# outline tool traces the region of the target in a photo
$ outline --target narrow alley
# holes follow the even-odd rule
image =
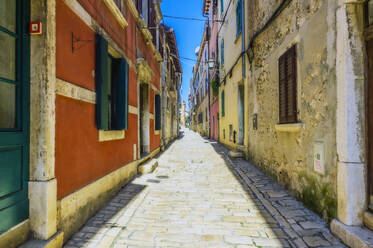
[[[246,161],[238,159],[233,161],[228,158],[226,149],[215,142],[211,142],[192,131],[184,129],[180,138],[173,143],[168,149],[157,158],[159,167],[152,173],[138,177],[126,186],[78,232],[66,243],[65,248],[92,247],[115,247],[119,248],[132,247],[216,247],[344,247],[328,230],[326,223],[296,200],[286,191]]]

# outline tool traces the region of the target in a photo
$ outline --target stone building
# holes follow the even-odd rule
[[[230,1],[221,0],[219,4],[220,18],[223,22],[219,36],[221,63],[219,98],[220,103],[220,142],[237,149],[242,149],[238,145],[243,144],[247,159],[266,171],[288,188],[309,207],[331,223],[332,231],[351,247],[365,247],[364,238],[373,234],[366,229],[373,229],[372,223],[373,183],[371,156],[372,152],[370,128],[372,108],[370,99],[371,89],[371,63],[373,55],[370,41],[373,16],[373,1],[345,0],[340,1],[318,0],[249,1],[237,0],[228,5]],[[244,30],[240,35],[236,32],[240,28]],[[241,95],[245,102],[241,108]],[[242,110],[245,118],[240,117]],[[237,23],[243,18],[242,24]]]
[[[187,123],[186,121],[188,116],[186,108],[186,104],[184,100],[181,104],[180,113],[180,125],[185,127]]]
[[[179,103],[180,99],[179,92],[181,87],[182,77],[182,71],[175,33],[173,29],[164,25],[161,25],[161,38],[163,46],[162,49],[163,58],[162,67],[162,134],[162,146],[166,146],[171,141],[177,137],[179,133]]]
[[[160,53],[159,26],[162,16],[158,1],[124,0],[44,0],[0,1],[0,16],[5,16],[0,23],[0,42],[5,52],[0,58],[0,247],[15,247],[31,238],[30,245],[37,243],[38,247],[59,247],[95,213],[121,187],[137,174],[137,165],[160,152],[161,134],[161,65],[162,57]]]
[[[218,33],[220,25],[219,19],[218,8],[218,4],[217,0],[213,1],[203,0],[203,14],[208,17],[208,22],[209,34],[207,43],[208,49],[208,64],[209,76],[208,80],[209,88],[209,111],[210,115],[209,119],[210,133],[210,138],[217,140],[219,139],[219,82],[220,84],[219,75],[219,70],[218,47]]]
[[[363,247],[357,240],[346,234],[359,232],[348,226],[364,226],[373,229],[373,166],[370,162],[373,151],[370,144],[371,137],[369,129],[371,121],[370,90],[371,75],[370,71],[372,52],[373,1],[285,0],[281,1],[241,0],[203,0],[203,14],[209,17],[209,32],[203,36],[199,54],[203,54],[203,44],[208,39],[210,69],[209,84],[218,76],[219,96],[215,99],[210,89],[210,136],[234,150],[243,151],[248,159],[286,186],[309,207],[331,223],[332,229],[347,244],[356,247]],[[191,85],[190,99],[193,129],[201,133],[201,105],[202,101],[198,66],[202,63],[199,55]],[[218,138],[214,134],[215,125],[214,116],[218,112]],[[219,109],[214,108],[217,101]]]
[[[209,58],[208,51],[208,42],[209,28],[206,22],[203,35],[200,46],[196,51],[197,61],[193,68],[193,77],[191,83],[191,93],[192,102],[194,103],[191,109],[192,117],[192,129],[197,132],[204,136],[209,137],[209,128],[210,124],[209,117],[209,81],[208,58]]]
[[[247,138],[248,122],[246,120],[248,116],[247,107],[248,92],[247,61],[244,55],[246,36],[245,28],[247,20],[244,20],[245,14],[245,0],[220,0],[218,4],[219,29],[217,35],[218,39],[219,57],[219,77],[220,81],[219,92],[219,141],[233,149],[244,151],[247,146]]]

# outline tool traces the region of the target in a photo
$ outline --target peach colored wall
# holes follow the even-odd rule
[[[129,128],[125,132],[125,138],[120,140],[103,142],[99,142],[95,118],[95,105],[93,104],[57,95],[56,100],[56,148],[55,161],[57,184],[57,194],[59,199],[77,190],[115,170],[133,161],[133,146],[138,140],[138,115],[129,114]],[[95,90],[95,81],[93,72],[95,68],[95,33],[62,1],[57,1],[56,17],[57,21],[56,25],[57,31],[56,46],[56,71],[57,77],[90,90]],[[135,41],[134,37],[135,25],[133,18],[126,16],[129,25],[126,29],[122,29],[103,3],[99,1],[82,1],[81,4],[97,21],[113,38],[131,60],[135,63]],[[136,71],[131,67],[129,78],[129,104],[137,107],[137,80]],[[80,39],[92,40],[73,53],[71,47],[72,32]]]
[[[133,161],[133,144],[137,144],[138,137],[137,132],[138,122],[137,115],[129,114],[129,129],[125,131],[125,139],[105,142],[99,142],[98,133],[95,121],[95,105],[90,103],[78,101],[67,97],[57,95],[56,100],[56,175],[58,187],[58,200],[63,197],[132,161]]]
[[[56,44],[57,48],[56,53],[56,76],[61,79],[91,90],[95,90],[95,80],[94,76],[95,64],[95,33],[79,18],[61,1],[57,1],[57,8],[56,17],[57,21],[56,28],[56,33],[57,37]],[[77,38],[84,40],[89,40],[92,42],[86,43],[75,43],[76,47],[79,48],[72,52],[72,33]]]

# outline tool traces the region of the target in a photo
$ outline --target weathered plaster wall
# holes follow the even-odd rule
[[[249,141],[248,154],[249,158],[268,172],[289,188],[311,208],[326,218],[332,218],[336,216],[337,207],[336,192],[337,188],[336,119],[336,30],[335,13],[336,5],[335,1],[319,0],[294,0],[257,39],[254,44],[254,61],[249,67],[249,122],[252,123],[252,115],[258,113],[258,130],[253,130],[253,126],[249,124]],[[304,123],[304,128],[294,133],[276,131],[275,127],[279,120],[278,58],[293,45],[297,45],[297,102],[299,122]],[[280,1],[252,1],[253,5],[249,9],[249,22],[258,29],[273,11]],[[313,170],[314,141],[322,141],[325,145],[325,175],[318,174]],[[249,39],[253,35],[249,33]]]
[[[244,86],[244,82],[242,78],[242,69],[240,61],[232,70],[232,76],[228,75],[226,79],[226,82],[221,84],[219,88],[219,136],[219,140],[224,144],[234,149],[238,147],[237,145],[239,125],[238,110],[239,86],[242,85]],[[225,114],[226,115],[222,116],[222,98],[221,98],[223,89],[224,90],[225,100]],[[230,125],[232,125],[232,137],[230,140]],[[234,142],[233,132],[236,132],[236,142]]]

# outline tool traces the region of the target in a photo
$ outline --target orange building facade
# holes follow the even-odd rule
[[[141,163],[154,156],[160,151],[161,139],[161,72],[162,55],[159,51],[160,42],[157,28],[162,18],[159,1],[123,0],[40,0],[30,1],[17,0],[17,8],[25,10],[26,14],[17,10],[25,42],[25,48],[20,47],[19,52],[30,64],[30,71],[25,70],[24,90],[29,96],[20,110],[25,113],[22,129],[25,134],[23,154],[29,150],[30,161],[24,159],[21,165],[13,154],[0,152],[0,159],[6,159],[10,169],[19,163],[29,174],[21,175],[24,198],[21,205],[7,205],[6,211],[0,210],[0,215],[9,216],[9,212],[19,211],[17,218],[9,218],[0,225],[0,247],[15,247],[31,238],[42,242],[45,247],[60,247],[97,211],[124,185],[137,175],[137,168]],[[34,35],[27,33],[29,22],[39,22],[42,26],[41,32]]]

